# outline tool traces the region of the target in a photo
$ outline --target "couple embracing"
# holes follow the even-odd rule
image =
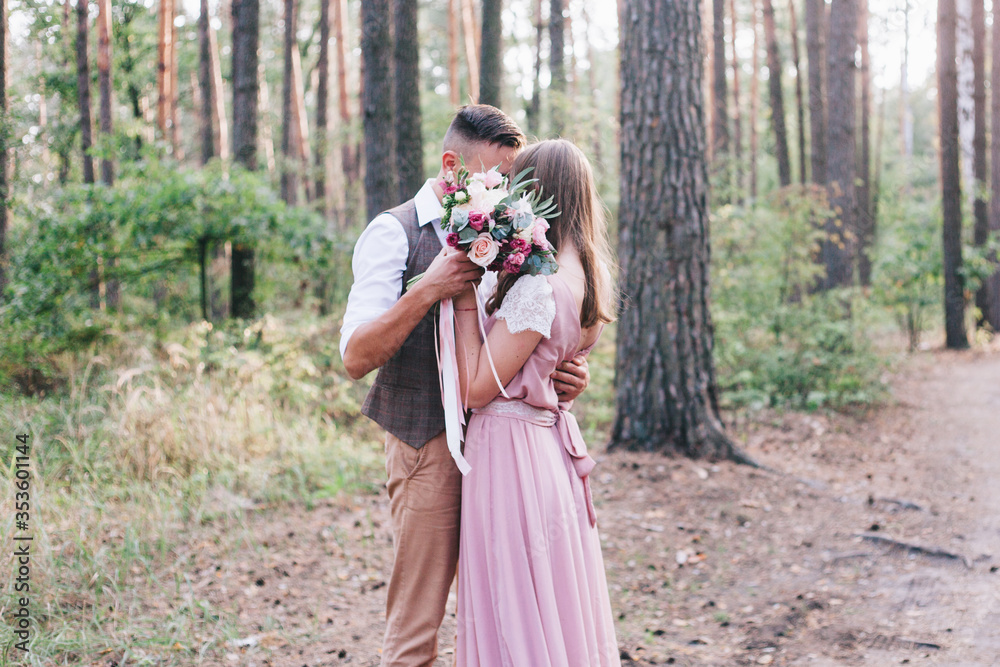
[[[459,109],[444,138],[440,175],[427,181],[411,200],[374,218],[357,241],[353,261],[354,280],[344,318],[340,348],[348,374],[355,379],[380,369],[361,411],[386,429],[386,468],[395,561],[388,584],[387,621],[382,653],[382,667],[431,667],[437,656],[437,635],[453,578],[458,577],[456,666],[461,667],[602,667],[621,665],[588,477],[594,465],[569,407],[590,381],[586,357],[614,315],[610,246],[591,166],[581,151],[567,140],[551,140],[529,145],[517,124],[495,106],[471,105]],[[463,251],[450,246],[442,223],[443,179],[464,167],[473,172],[515,175],[530,167],[531,187],[553,196],[556,211],[546,235],[559,267],[552,275],[485,271]],[[470,412],[463,454],[471,469],[463,476],[448,450],[436,347],[435,303],[452,298],[458,343],[456,349],[460,394]],[[488,315],[480,328],[479,308]]]

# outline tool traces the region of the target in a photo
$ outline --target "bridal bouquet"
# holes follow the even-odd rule
[[[525,179],[531,168],[525,169],[510,181],[495,168],[471,175],[463,165],[457,172],[451,172],[439,183],[444,192],[441,228],[448,230],[447,245],[467,252],[470,261],[491,271],[515,274],[548,275],[557,271],[558,267],[554,257],[555,251],[550,245],[545,234],[549,227],[547,220],[556,210],[551,197],[542,202],[538,192],[526,192],[528,185],[537,179]],[[409,288],[422,276],[417,276],[408,283]]]

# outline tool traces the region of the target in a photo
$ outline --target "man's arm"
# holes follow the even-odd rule
[[[588,362],[583,354],[577,354],[572,360],[562,362],[550,376],[554,379],[554,386],[560,400],[570,402],[575,400],[589,386],[590,378]]]
[[[359,379],[387,362],[399,349],[430,307],[442,299],[456,295],[465,289],[467,282],[477,280],[482,274],[482,268],[471,262],[465,253],[455,251],[450,248],[443,248],[441,253],[434,259],[422,278],[385,311],[372,319],[359,325],[351,332],[343,353],[345,368],[352,379]]]

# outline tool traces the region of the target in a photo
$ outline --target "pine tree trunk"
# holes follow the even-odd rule
[[[542,49],[545,27],[543,16],[543,0],[535,0],[535,7],[534,16],[536,32],[535,47],[534,77],[532,91],[532,96],[528,110],[528,124],[530,131],[536,135],[541,135],[541,85]]]
[[[90,79],[88,55],[88,0],[77,0],[77,43],[76,47],[77,67],[78,100],[80,116],[81,143],[83,163],[83,177],[84,183],[91,184],[95,182],[95,177],[93,159],[89,152],[92,146],[92,125],[90,95]]]
[[[987,154],[985,62],[986,56],[986,28],[984,0],[972,0],[972,10],[971,14],[973,38],[974,87],[973,91],[974,107],[973,167],[975,184],[973,213],[974,217],[974,242],[977,247],[986,244],[989,230],[988,203],[984,196],[987,191]],[[985,282],[976,293],[975,302],[980,312],[977,322],[978,327],[983,327],[987,322],[985,314],[989,306],[988,290]]]
[[[301,53],[296,42],[296,46],[292,51],[292,135],[291,140],[292,152],[298,171],[297,173],[302,183],[306,198],[309,202],[313,200],[310,167],[312,160],[307,112],[305,106],[305,90],[301,62]]]
[[[503,65],[502,0],[482,0],[482,27],[480,63],[480,102],[501,108],[501,95],[503,79]]]
[[[789,0],[790,26],[792,41],[793,64],[796,72],[795,85],[797,117],[798,144],[799,162],[799,181],[803,186],[808,182],[807,169],[807,156],[803,89],[799,42],[798,25],[795,7],[795,0]]]
[[[169,138],[169,122],[172,117],[170,106],[173,97],[170,90],[172,79],[170,72],[172,61],[171,43],[173,38],[173,0],[160,0],[158,18],[159,31],[158,35],[157,88],[157,126],[165,139]]]
[[[8,258],[6,242],[6,235],[9,217],[8,212],[10,200],[10,175],[9,162],[10,142],[6,133],[0,132],[0,303],[3,303],[3,297],[4,289],[8,282]],[[6,118],[9,112],[7,91],[8,85],[9,26],[8,21],[8,0],[0,0],[0,117]]]
[[[363,117],[364,131],[366,208],[369,220],[386,210],[400,203],[397,179],[394,143],[392,58],[393,52],[390,29],[390,0],[366,0],[361,7],[363,72]]]
[[[901,154],[905,157],[911,157],[913,148],[913,132],[912,113],[909,101],[909,86],[908,77],[910,34],[910,5],[909,0],[904,0],[903,15],[904,20],[903,47],[900,80],[899,120],[900,124],[899,132],[901,144]],[[903,174],[905,175],[907,161],[903,160]]]
[[[828,96],[827,121],[827,183],[829,200],[833,215],[825,223],[826,238],[821,242],[820,257],[827,273],[819,284],[822,289],[851,285],[853,278],[853,247],[857,228],[855,180],[856,170],[856,148],[855,117],[856,112],[855,57],[857,42],[857,0],[833,0],[831,11],[827,75]]]
[[[221,70],[221,60],[216,32],[209,22],[208,36],[209,40],[211,73],[212,77],[213,111],[213,127],[215,134],[215,142],[216,154],[225,161],[229,158],[229,126],[225,108],[224,85]]]
[[[209,34],[211,30],[208,0],[201,0],[198,24],[199,52],[198,86],[201,97],[201,164],[205,165],[216,155],[216,141],[213,120],[214,99],[211,44]]]
[[[860,147],[857,183],[857,214],[859,233],[858,271],[860,284],[868,287],[871,283],[872,262],[871,254],[874,241],[875,223],[873,216],[871,201],[870,91],[870,77],[869,34],[868,19],[869,15],[868,0],[859,0],[859,12],[858,37],[860,47],[861,58],[860,81]]]
[[[937,67],[940,134],[940,167],[942,195],[943,230],[944,296],[946,346],[951,349],[963,349],[968,347],[965,322],[964,280],[962,274],[962,228],[959,140],[957,63],[956,65],[956,13],[955,0],[939,0],[937,25],[938,57]]]
[[[780,186],[784,187],[791,184],[791,170],[787,138],[781,78],[783,68],[777,39],[772,0],[763,0],[763,13],[765,33],[767,48],[767,58],[769,74],[768,80],[772,127],[775,137]]]
[[[711,153],[715,161],[725,164],[729,150],[728,104],[726,70],[727,65],[725,41],[725,0],[713,0],[713,22],[712,26],[713,46],[713,99],[712,110],[713,144]]]
[[[281,197],[290,206],[298,203],[298,156],[295,152],[293,144],[294,131],[294,82],[292,53],[297,50],[297,2],[293,0],[284,0],[284,73],[282,81],[282,126],[281,149],[282,157],[280,173]]]
[[[267,172],[273,174],[276,168],[276,162],[273,135],[270,119],[271,115],[269,90],[266,73],[266,61],[258,61],[258,102],[260,131],[259,136],[259,143],[264,152],[265,161]]]
[[[737,18],[735,0],[729,0],[729,4],[731,20],[731,66],[733,82],[733,135],[732,139],[733,187],[737,202],[742,202],[744,195],[744,190],[742,158],[742,124],[740,85],[741,74],[738,54],[736,49],[737,37]]]
[[[807,38],[810,140],[811,183],[826,185],[826,169],[827,163],[825,86],[826,50],[825,5],[824,0],[805,0],[805,14]]]
[[[233,31],[232,51],[233,59],[233,158],[249,170],[257,170],[258,110],[259,88],[258,73],[259,15],[259,0],[232,0]],[[252,245],[233,241],[231,255],[230,314],[234,317],[253,317],[255,312],[253,293],[255,280],[254,251]]]
[[[348,51],[345,38],[346,31],[345,26],[347,13],[346,0],[332,0],[334,4],[334,27],[337,50],[338,104],[342,134],[340,138],[341,148],[341,161],[342,169],[349,187],[356,181],[358,174],[358,159],[349,139],[352,122],[349,100],[349,96],[347,72],[347,55]]]
[[[170,53],[170,61],[169,74],[171,79],[169,88],[170,94],[169,110],[170,114],[169,129],[169,138],[174,158],[180,162],[185,158],[179,135],[179,100],[177,31],[174,24],[177,16],[177,0],[172,0],[169,7],[173,13],[170,22],[171,39],[169,43]]]
[[[419,65],[419,43],[417,29],[418,0],[393,0],[394,24],[394,86],[396,149],[396,162],[398,170],[399,187],[398,202],[411,199],[424,184],[423,149],[421,124]]]
[[[991,136],[990,161],[992,168],[990,173],[991,193],[989,211],[989,232],[1000,235],[1000,19],[1000,13],[994,12],[992,33],[991,64]],[[1000,333],[1000,268],[985,280],[987,291],[987,302],[983,309],[985,318],[994,332]],[[994,255],[993,260],[997,259]]]
[[[759,82],[760,78],[759,63],[759,20],[757,6],[757,0],[751,0],[752,8],[753,49],[752,54],[752,71],[750,93],[749,144],[750,192],[751,201],[756,201],[758,185],[757,181],[758,141],[758,133],[757,124],[759,104]]]
[[[319,21],[320,45],[317,66],[318,73],[316,118],[315,159],[316,174],[314,196],[320,203],[320,209],[328,219],[330,212],[330,199],[327,189],[327,157],[329,153],[329,137],[328,118],[330,73],[329,64],[330,18],[330,0],[320,0],[320,17]]]
[[[112,91],[111,68],[111,13],[110,0],[98,0],[99,14],[97,23],[98,27],[98,46],[97,61],[99,76],[98,80],[100,97],[99,122],[100,131],[106,142],[110,142],[112,130]],[[113,163],[110,159],[102,158],[101,163],[101,180],[109,186],[113,184]]]
[[[565,46],[564,31],[565,23],[563,13],[566,0],[550,0],[549,38],[550,44],[549,69],[551,74],[550,93],[550,104],[551,132],[556,135],[560,135],[565,128],[566,100],[567,82],[565,64]]]
[[[726,435],[718,414],[717,389],[713,360],[713,328],[709,307],[709,256],[708,189],[702,83],[701,23],[698,0],[681,0],[662,4],[657,0],[627,0],[621,45],[622,102],[619,243],[623,291],[630,305],[621,316],[617,346],[616,379],[616,418],[609,447],[653,451],[697,457],[744,459]]]
[[[462,28],[464,40],[469,86],[469,97],[472,103],[478,103],[480,91],[478,53],[476,31],[476,23],[472,4],[472,0],[459,0],[461,8]]]

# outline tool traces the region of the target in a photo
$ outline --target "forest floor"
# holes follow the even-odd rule
[[[713,464],[630,453],[599,454],[593,477],[598,519],[623,665],[999,665],[1000,653],[1000,350],[953,353],[937,351],[914,354],[891,379],[893,397],[888,406],[858,414],[760,411],[729,426],[751,455],[779,473],[726,463]],[[272,507],[193,527],[160,580],[186,582],[139,595],[151,618],[186,601],[203,600],[232,619],[235,638],[217,642],[191,664],[303,666],[378,665],[386,588],[392,553],[386,494],[346,494],[314,505]],[[452,665],[455,627],[454,590],[440,635],[440,666]],[[94,656],[94,664],[114,665],[114,655]]]

